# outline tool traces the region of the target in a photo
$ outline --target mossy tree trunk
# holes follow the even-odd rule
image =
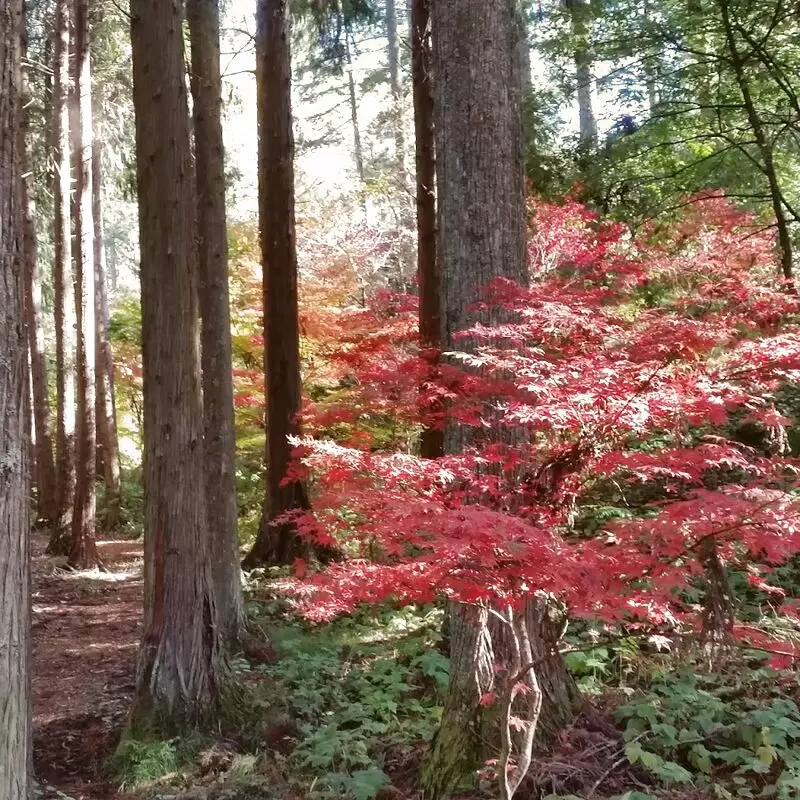
[[[438,244],[441,308],[441,340],[446,350],[469,350],[471,343],[455,336],[479,321],[489,325],[504,321],[504,311],[492,307],[475,312],[474,303],[493,278],[503,277],[524,285],[528,279],[526,240],[527,228],[523,157],[522,82],[519,48],[520,29],[517,0],[438,0],[432,5],[433,71],[438,207]],[[497,708],[481,705],[481,696],[492,691],[497,677],[496,667],[511,664],[511,642],[499,619],[485,607],[457,605],[451,609],[451,688],[439,730],[423,769],[422,784],[426,799],[436,800],[471,778],[484,761],[500,754],[500,728]],[[537,674],[544,696],[539,736],[553,735],[572,716],[577,694],[556,647],[559,632],[545,600],[531,600],[525,610],[533,652],[541,654]],[[445,452],[458,453],[473,440],[472,430],[450,423],[445,430]],[[502,438],[513,442],[517,433],[509,430]]]
[[[424,765],[422,779],[426,800],[435,800],[446,796],[457,787],[473,782],[477,771],[488,758],[496,757],[500,750],[499,700],[483,706],[480,701],[483,695],[500,693],[501,689],[497,666],[510,664],[512,644],[507,627],[485,608],[454,603],[450,612],[451,661],[450,686],[441,724]],[[532,600],[526,605],[525,614],[536,668],[536,676],[543,695],[541,712],[536,729],[536,746],[546,746],[571,721],[580,698],[577,688],[558,650],[562,622],[546,600]]]

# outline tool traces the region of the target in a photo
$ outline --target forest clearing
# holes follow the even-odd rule
[[[800,16],[787,0],[128,0],[0,0],[0,800],[795,800],[800,797],[800,387]]]

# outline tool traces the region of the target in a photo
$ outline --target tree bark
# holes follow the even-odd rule
[[[55,521],[57,505],[55,464],[54,460],[45,354],[41,279],[39,271],[32,193],[32,157],[30,133],[30,116],[27,107],[31,99],[26,69],[22,71],[19,154],[21,162],[20,183],[20,223],[22,271],[24,286],[24,310],[28,342],[32,412],[34,427],[34,449],[35,477],[38,519],[50,525]],[[27,35],[23,24],[22,55],[24,61],[27,49]]]
[[[529,5],[528,0],[519,0],[517,7],[517,23],[518,27],[517,56],[519,64],[523,103],[529,98],[533,90],[531,48],[528,32],[528,26],[527,9]]]
[[[22,280],[15,252],[19,236],[19,170],[21,155],[18,148],[19,138],[20,39],[22,20],[22,3],[18,0],[0,0],[0,476],[0,647],[0,796],[5,800],[28,800],[30,790],[31,714],[29,672],[30,604],[27,438],[25,421],[26,363],[27,358],[22,315]]]
[[[490,324],[502,321],[502,312],[490,307],[479,313],[472,309],[482,290],[496,277],[527,283],[526,232],[520,62],[517,45],[519,36],[517,0],[437,0],[432,7],[432,15],[437,169],[439,266],[442,286],[441,336],[445,349],[469,349],[470,342],[456,341],[455,334],[479,321]],[[478,690],[488,681],[487,664],[510,664],[509,644],[486,618],[483,625],[475,616],[488,611],[459,605],[452,610],[450,691],[440,727],[424,765],[422,783],[426,797],[438,800],[470,776],[492,752],[499,752],[499,725],[487,726]],[[543,708],[541,733],[556,727],[571,715],[574,691],[561,658],[556,656],[543,667],[542,677],[552,675],[552,701]],[[531,599],[526,608],[533,649],[548,654],[552,649],[547,602]],[[457,454],[470,440],[470,432],[462,426],[447,424],[444,451]]]
[[[389,73],[392,108],[392,130],[395,148],[395,157],[400,177],[403,182],[405,181],[405,140],[402,109],[403,101],[400,67],[400,43],[398,33],[398,24],[395,0],[386,0],[386,17]]]
[[[113,351],[108,337],[109,309],[106,281],[106,255],[104,239],[102,192],[102,143],[95,134],[92,143],[92,194],[94,231],[93,244],[94,277],[95,283],[94,306],[96,328],[95,345],[95,401],[97,428],[97,461],[100,469],[95,470],[103,476],[104,487],[102,524],[105,531],[113,531],[119,526],[121,497],[119,452],[116,413]]]
[[[69,91],[70,83],[69,58],[69,0],[57,0],[55,12],[53,94],[53,143],[55,170],[54,192],[54,302],[56,354],[57,409],[56,450],[58,511],[48,549],[52,554],[65,554],[69,552],[75,491],[75,433],[76,421],[75,398],[75,304],[72,271],[71,210],[70,198],[71,180]]]
[[[363,189],[365,182],[365,171],[358,113],[358,106],[356,90],[352,67],[348,54],[347,67],[348,91],[352,130],[353,132],[354,160],[359,181]]]
[[[436,232],[435,156],[433,83],[431,69],[430,0],[413,0],[411,11],[412,53],[412,72],[415,132],[417,253],[417,269],[419,293],[419,323],[420,343],[424,356],[429,359],[433,378],[441,346],[441,319]],[[424,458],[435,458],[444,454],[444,435],[443,428],[427,424],[421,433],[420,450]]]
[[[262,259],[264,265],[263,294],[265,321],[265,363],[267,410],[267,490],[259,535],[245,563],[250,567],[266,563],[286,564],[308,552],[308,546],[297,536],[294,523],[280,519],[288,512],[306,510],[310,508],[304,485],[299,481],[283,482],[291,461],[292,448],[287,437],[300,434],[301,386],[299,346],[299,324],[294,204],[294,142],[292,126],[290,32],[289,3],[285,0],[259,0],[257,7],[257,89],[259,132],[259,207]]]
[[[92,134],[93,130],[88,0],[75,0],[74,101],[78,104],[77,127],[73,134],[74,158],[76,166],[76,213],[74,221],[77,304],[77,413],[78,423],[75,502],[72,523],[72,532],[69,564],[83,570],[99,565],[96,543],[96,505],[95,470],[96,445],[95,392],[95,286],[92,172]]]
[[[190,29],[195,150],[200,289],[199,296],[201,328],[205,458],[207,507],[219,624],[225,638],[230,641],[238,639],[244,624],[238,533],[238,519],[235,478],[235,440],[228,265],[220,61],[219,0],[187,0],[187,15]]]
[[[585,147],[596,146],[598,133],[593,104],[594,84],[592,73],[593,60],[589,38],[589,17],[591,10],[588,0],[565,0],[570,13],[572,32],[575,42],[574,55],[579,113],[579,131],[580,143]]]
[[[199,320],[196,291],[196,254],[191,146],[183,41],[183,4],[181,0],[130,0],[141,256],[144,404],[145,571],[145,616],[131,726],[134,731],[155,726],[164,731],[206,720],[216,700],[222,675],[221,640],[217,624],[205,501],[200,355],[198,346]]]

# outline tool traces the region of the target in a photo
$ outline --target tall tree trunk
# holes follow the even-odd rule
[[[291,459],[292,448],[287,437],[300,434],[301,386],[299,347],[299,326],[294,204],[294,145],[291,104],[290,16],[288,0],[259,0],[257,7],[257,90],[259,133],[259,207],[262,259],[264,267],[263,292],[265,323],[265,363],[267,410],[267,490],[259,535],[246,560],[247,567],[267,563],[285,564],[306,553],[307,547],[298,537],[293,523],[281,519],[287,512],[309,509],[309,504],[304,485],[299,481],[284,482]]]
[[[77,303],[77,412],[78,424],[75,503],[73,515],[70,565],[82,569],[92,568],[99,563],[96,545],[96,495],[95,472],[96,443],[95,394],[95,287],[92,173],[92,139],[93,125],[88,0],[75,0],[74,100],[78,105],[78,124],[73,136],[76,177],[75,251]]]
[[[400,66],[400,42],[398,34],[398,21],[395,0],[386,0],[386,16],[388,55],[388,60],[392,106],[392,130],[395,148],[395,157],[401,181],[405,182],[405,140],[402,109],[403,101]]]
[[[71,163],[69,94],[70,88],[69,51],[69,0],[57,0],[55,14],[53,96],[53,143],[55,170],[54,192],[54,302],[56,354],[57,415],[56,454],[58,512],[48,550],[56,554],[65,554],[69,552],[75,491],[75,429],[76,421],[75,398],[75,304],[72,271],[71,210]]]
[[[215,703],[222,675],[221,642],[217,619],[206,512],[198,309],[192,163],[183,40],[183,4],[181,0],[130,0],[141,256],[144,402],[145,572],[145,616],[131,728],[156,724],[164,730],[204,720]]]
[[[26,386],[26,345],[23,333],[22,304],[22,281],[15,253],[19,232],[19,124],[20,38],[22,22],[21,0],[0,0],[0,460],[2,475],[0,482],[0,796],[5,800],[27,800],[32,787],[30,783],[31,721],[29,661],[30,616],[29,537],[27,442],[24,411]]]
[[[415,130],[417,257],[417,270],[419,290],[419,322],[420,344],[431,363],[431,371],[435,372],[441,345],[440,279],[437,264],[435,170],[434,108],[431,64],[430,9],[431,0],[412,0],[411,19],[412,49],[412,72]],[[433,424],[423,428],[420,445],[421,455],[426,458],[436,458],[444,453],[444,431]]]
[[[238,638],[244,623],[237,524],[238,520],[235,479],[235,440],[228,265],[220,63],[219,0],[187,0],[187,15],[190,29],[195,150],[200,289],[199,298],[201,328],[205,458],[207,506],[219,623],[224,636],[232,642]]]
[[[521,99],[522,89],[517,45],[519,33],[517,0],[436,0],[432,7],[437,170],[439,267],[442,285],[442,340],[445,348],[469,349],[469,342],[457,342],[454,335],[479,321],[490,324],[501,321],[501,312],[491,308],[477,314],[472,308],[482,289],[498,276],[521,282],[527,282],[526,230]],[[499,727],[479,704],[481,689],[493,680],[495,663],[509,664],[509,648],[496,623],[479,624],[480,608],[457,606],[452,610],[450,690],[439,729],[423,769],[423,787],[426,797],[438,800],[471,775],[493,751],[499,752]],[[543,710],[541,731],[554,728],[571,715],[574,692],[562,660],[557,656],[542,664],[540,681],[552,684],[551,696],[557,700]],[[544,603],[532,600],[525,611],[534,651],[545,653],[552,651],[550,616]],[[455,454],[469,441],[470,433],[461,426],[450,424],[446,428],[445,450]]]
[[[20,185],[20,214],[21,252],[24,287],[24,311],[28,341],[32,412],[34,427],[35,479],[38,517],[44,523],[51,524],[55,521],[57,504],[55,464],[54,460],[44,343],[44,328],[42,314],[42,289],[39,269],[32,194],[32,156],[28,104],[31,98],[26,69],[22,71],[19,151],[21,164]],[[27,37],[23,25],[22,56],[24,61],[27,49]]]
[[[92,194],[94,231],[93,246],[94,278],[95,282],[94,309],[96,326],[95,347],[95,401],[97,428],[97,460],[102,470],[96,470],[102,475],[104,484],[103,509],[103,526],[106,531],[114,531],[119,524],[121,496],[119,451],[116,412],[113,351],[108,335],[109,309],[106,281],[106,255],[104,239],[102,192],[102,143],[95,134],[92,143]]]
[[[782,276],[793,285],[793,248],[790,227],[785,208],[785,203],[775,163],[772,145],[767,136],[761,116],[756,106],[751,89],[744,57],[736,40],[735,25],[728,0],[717,0],[722,20],[726,43],[735,79],[741,95],[755,143],[762,162],[761,166],[768,183],[770,197],[776,222]]]
[[[574,55],[579,115],[579,131],[580,143],[587,148],[596,145],[598,134],[593,102],[594,82],[592,71],[593,60],[589,35],[590,30],[589,25],[591,10],[589,0],[565,0],[570,16],[575,49]]]

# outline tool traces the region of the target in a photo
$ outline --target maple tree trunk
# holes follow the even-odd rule
[[[92,163],[92,196],[94,232],[93,238],[94,288],[94,309],[96,329],[95,342],[95,411],[97,426],[97,474],[102,475],[104,484],[102,525],[106,531],[113,531],[119,526],[121,497],[119,450],[116,413],[113,352],[108,334],[109,310],[106,280],[106,255],[105,251],[102,198],[102,143],[93,135],[91,159]]]
[[[712,657],[716,648],[729,642],[732,636],[735,619],[735,612],[732,589],[726,569],[720,558],[717,543],[715,537],[707,537],[698,549],[698,554],[704,570],[704,595],[702,622],[702,639],[712,648]]]
[[[74,102],[78,104],[77,125],[73,137],[76,178],[75,251],[77,303],[77,417],[78,421],[75,500],[69,564],[83,570],[99,565],[96,543],[96,499],[95,476],[96,436],[95,402],[95,285],[92,174],[92,108],[88,0],[76,0],[74,42]]]
[[[431,0],[412,0],[411,15],[412,57],[412,73],[415,131],[417,253],[417,269],[419,292],[419,327],[421,346],[430,351],[431,368],[435,371],[441,344],[441,322],[438,266],[437,261],[435,173],[434,104],[431,65],[430,9]],[[435,459],[444,453],[444,436],[443,429],[427,425],[422,431],[420,445],[421,456]]]
[[[133,732],[155,727],[165,731],[205,720],[215,704],[222,675],[221,638],[217,624],[205,499],[200,355],[198,349],[199,316],[197,308],[193,173],[183,40],[183,5],[181,0],[131,0],[131,19],[141,260],[144,405],[145,573],[145,614],[131,727]]]
[[[0,471],[2,475],[0,482],[0,796],[5,800],[28,800],[30,790],[31,717],[29,669],[30,615],[29,537],[27,446],[25,418],[26,369],[27,351],[23,330],[22,307],[22,281],[15,252],[19,231],[19,173],[21,154],[18,149],[20,116],[19,90],[22,7],[20,0],[0,0]]]
[[[22,273],[24,285],[24,311],[28,345],[33,425],[34,456],[38,520],[51,525],[56,517],[57,500],[56,491],[56,478],[49,404],[42,311],[42,286],[39,271],[37,245],[31,187],[32,177],[32,159],[30,133],[30,116],[27,107],[31,99],[26,70],[22,70],[19,155],[21,164],[20,177],[20,222]],[[23,25],[22,58],[26,56],[26,33]]]
[[[72,271],[71,210],[70,198],[71,182],[69,88],[70,82],[69,59],[69,0],[57,0],[55,11],[53,83],[53,141],[55,176],[53,189],[54,199],[54,252],[53,269],[56,364],[57,409],[56,440],[57,514],[47,552],[54,554],[65,554],[69,553],[75,490],[75,429],[76,421],[75,398],[75,304]]]
[[[211,544],[219,624],[227,640],[237,640],[244,624],[238,537],[238,520],[235,478],[235,439],[225,191],[220,61],[219,0],[187,0],[191,47],[193,115],[195,146],[198,237],[199,251],[199,299],[201,328],[205,461],[208,523],[212,538]]]
[[[478,321],[493,325],[502,321],[502,312],[491,307],[477,314],[472,307],[482,291],[496,276],[527,283],[526,226],[521,98],[522,90],[517,44],[519,35],[517,0],[486,3],[482,0],[437,0],[432,7],[433,52],[438,201],[438,238],[442,301],[441,337],[445,348],[469,349],[469,342],[455,340],[455,334]],[[477,688],[485,682],[481,676],[489,661],[509,664],[508,643],[494,632],[494,623],[481,624],[474,615],[488,612],[460,605],[451,610],[451,684],[441,724],[423,768],[424,796],[437,800],[472,775],[488,756],[499,751],[499,725],[487,730]],[[546,664],[541,680],[549,686],[540,721],[540,733],[551,733],[572,715],[575,690],[560,656],[554,655]],[[528,629],[536,651],[550,652],[552,633],[539,601],[530,601]],[[473,434],[463,426],[448,424],[445,433],[445,452],[459,453]]]

